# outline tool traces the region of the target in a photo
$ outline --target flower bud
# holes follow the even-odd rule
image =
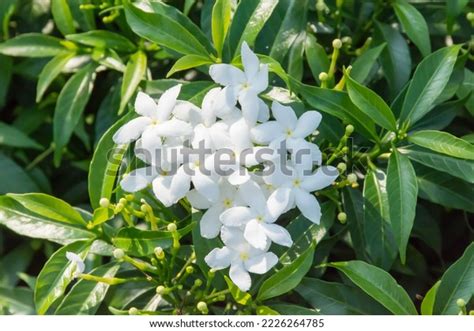
[[[346,36],[342,38],[341,41],[345,44],[350,44],[348,45],[352,44],[352,38],[350,36]]]
[[[353,125],[350,125],[350,124],[346,126],[345,130],[345,134],[348,135],[352,134],[354,130],[354,129]]]
[[[166,293],[166,288],[162,285],[158,286],[156,289],[156,293],[160,295],[162,295]]]
[[[328,79],[328,74],[325,72],[321,72],[318,77],[320,79],[318,80],[325,81]]]
[[[167,229],[169,232],[173,232],[177,230],[177,227],[175,223],[170,223],[169,225],[168,223]]]
[[[340,162],[337,166],[337,168],[341,173],[346,171],[347,167],[346,163],[341,162],[341,164]]]
[[[99,205],[102,207],[106,208],[110,206],[110,202],[109,199],[105,198],[101,198],[99,202]]]
[[[318,0],[316,4],[316,10],[319,11],[324,11],[326,9],[326,5],[323,0]]]
[[[191,274],[194,272],[194,268],[192,266],[188,266],[187,268],[186,266],[186,273]]]
[[[120,204],[125,205],[127,203],[127,199],[123,198],[122,197],[119,201]]]
[[[464,299],[460,298],[456,300],[456,305],[461,308],[465,307],[466,305],[466,303]]]
[[[470,12],[468,13],[467,13],[466,17],[468,21],[473,22],[474,20],[474,12]]]
[[[203,282],[201,279],[196,279],[194,282],[194,286],[197,287],[198,287],[202,286]]]
[[[134,195],[132,194],[127,194],[125,197],[128,202],[129,200],[129,202],[134,200]]]
[[[339,39],[334,39],[332,43],[333,48],[338,49],[340,49],[342,46],[342,41]]]
[[[352,184],[352,183],[356,183],[357,182],[357,178],[356,174],[352,173],[350,173],[347,177],[348,182]]]
[[[198,302],[197,306],[196,306],[199,311],[204,314],[207,314],[208,312],[208,308],[206,303],[202,301],[201,301],[199,302]]]
[[[156,257],[160,260],[162,260],[165,256],[165,255],[164,251],[162,247],[157,247],[154,249],[154,253]]]
[[[118,248],[114,250],[113,253],[114,258],[119,259],[117,260],[123,259],[123,258],[125,255],[124,251],[121,249]]]
[[[115,206],[114,212],[117,213],[121,212],[123,210],[124,206],[123,204],[119,203]]]
[[[129,315],[138,315],[139,312],[137,308],[133,307],[131,307],[128,311]]]
[[[347,220],[347,214],[343,212],[339,212],[341,213],[338,213],[337,218],[340,222],[341,224],[345,224]]]

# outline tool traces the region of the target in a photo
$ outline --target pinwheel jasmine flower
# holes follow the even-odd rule
[[[260,187],[254,181],[249,181],[239,187],[239,192],[243,200],[246,202],[249,207],[234,207],[226,210],[221,214],[220,218],[223,224],[230,227],[244,227],[244,237],[250,245],[258,249],[264,249],[272,242],[289,247],[293,244],[290,233],[282,226],[275,224],[275,222],[285,208],[288,197],[281,197],[277,196],[280,191],[275,191],[276,193],[271,195],[267,201]],[[288,192],[281,192],[288,194]]]
[[[76,278],[83,273],[85,269],[85,265],[84,262],[80,256],[72,252],[66,252],[66,258],[70,261],[72,266],[74,270],[73,277]]]
[[[267,272],[278,263],[278,257],[273,253],[268,251],[269,245],[263,249],[258,249],[253,247],[247,243],[241,230],[237,228],[230,228],[223,226],[221,232],[221,238],[226,247],[213,249],[205,258],[205,262],[212,268],[216,270],[220,270],[230,267],[229,275],[232,281],[238,286],[240,290],[245,291],[249,290],[251,286],[251,278],[249,273],[262,274]]]
[[[170,117],[175,106],[177,97],[181,89],[181,85],[176,85],[163,93],[157,104],[151,97],[144,93],[139,92],[135,101],[135,110],[140,116],[130,121],[123,126],[114,134],[113,139],[116,144],[128,144],[138,139],[145,132],[149,132],[148,139],[156,140],[160,137],[186,136],[192,134],[192,128],[190,124],[178,119]]]
[[[264,64],[260,64],[258,57],[252,52],[246,42],[242,42],[241,51],[242,62],[244,69],[243,71],[229,64],[216,64],[211,66],[209,72],[212,79],[217,83],[225,86],[221,93],[233,93],[234,104],[238,100],[242,110],[243,115],[249,125],[253,126],[258,120],[262,122],[268,120],[269,114],[268,108],[262,100],[257,96],[268,87],[268,65]]]

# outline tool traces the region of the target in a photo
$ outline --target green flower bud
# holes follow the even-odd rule
[[[342,38],[341,41],[345,44],[350,44],[348,45],[352,44],[352,38],[350,36],[346,36]]]
[[[162,260],[165,256],[165,255],[164,251],[162,247],[157,247],[154,249],[154,253],[156,257],[160,260]]]
[[[122,197],[119,201],[120,204],[125,205],[127,203],[127,199],[123,198]]]
[[[318,80],[325,81],[328,79],[328,74],[325,72],[321,72],[318,77],[320,79]]]
[[[340,49],[342,46],[342,41],[339,39],[334,39],[332,43],[333,48],[338,49]]]
[[[197,306],[196,306],[199,311],[204,314],[207,314],[208,312],[208,308],[206,303],[202,301],[201,301],[199,302],[198,302]]]
[[[114,258],[118,259],[119,260],[124,258],[125,254],[125,252],[121,249],[118,248],[114,250],[113,253]]]
[[[203,282],[201,279],[196,279],[194,282],[194,286],[197,287],[198,287],[202,286]]]
[[[349,135],[353,133],[354,129],[353,125],[350,125],[350,124],[346,126],[345,131],[346,135]]]
[[[468,21],[473,22],[474,20],[474,12],[470,12],[468,13],[467,13],[466,17]]]
[[[462,308],[466,306],[466,303],[464,299],[460,298],[456,300],[456,303],[458,307]]]
[[[156,293],[160,295],[162,295],[166,293],[166,288],[163,286],[161,285],[156,288]]]
[[[347,220],[347,214],[343,212],[339,212],[341,213],[338,213],[337,218],[340,222],[341,224],[345,224]]]
[[[131,307],[128,312],[130,316],[131,315],[138,315],[139,312],[137,308],[133,307]]]
[[[120,203],[118,203],[115,208],[114,211],[116,213],[118,213],[122,211],[124,207],[124,205]]]
[[[169,232],[173,232],[177,230],[177,227],[175,223],[170,223],[169,225],[168,223],[167,229]]]
[[[354,173],[350,173],[347,177],[348,182],[352,184],[357,182],[357,177]]]
[[[110,206],[110,200],[106,198],[101,198],[99,202],[99,205],[102,207],[106,208]]]
[[[319,11],[324,11],[326,9],[326,5],[323,0],[318,0],[316,4],[316,10]]]
[[[186,273],[191,274],[194,272],[194,268],[192,266],[188,266],[187,268],[186,266]]]
[[[134,195],[132,194],[127,194],[125,197],[127,201],[133,201],[134,199]]]
[[[341,173],[346,171],[347,167],[346,163],[341,162],[341,164],[340,162],[337,166],[337,168]]]

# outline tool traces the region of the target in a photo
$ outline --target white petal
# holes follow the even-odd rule
[[[250,209],[250,208],[239,206],[227,209],[221,213],[220,217],[220,221],[225,225],[234,227],[243,225],[250,221],[254,215]]]
[[[245,239],[243,235],[243,233],[239,228],[235,227],[231,227],[223,226],[221,229],[221,238],[224,244],[228,247],[234,250],[239,251],[243,250],[247,248],[248,248],[248,244]]]
[[[293,243],[290,233],[283,227],[279,225],[275,224],[274,224],[273,224],[266,223],[261,225],[264,229],[266,234],[272,241],[273,242],[280,245],[288,247],[291,247]]]
[[[268,65],[263,63],[260,67],[260,69],[257,74],[252,80],[250,83],[251,88],[254,92],[258,94],[264,91],[268,86],[268,75],[269,77],[268,70]]]
[[[177,171],[175,175],[172,176],[171,184],[170,188],[170,192],[173,197],[178,200],[185,196],[186,194],[190,189],[191,177],[190,175],[186,173],[186,170],[184,166],[181,166]]]
[[[170,137],[185,136],[192,134],[193,130],[191,125],[181,120],[175,119],[171,119],[171,120],[155,125],[153,129],[156,134],[160,136],[166,137]]]
[[[263,274],[267,272],[272,268],[278,263],[278,257],[272,252],[268,252],[266,253],[251,257],[246,261],[244,263],[245,267],[249,272],[259,274]]]
[[[300,189],[295,189],[295,199],[296,205],[303,215],[303,216],[314,223],[319,224],[321,216],[321,211],[319,203],[315,197],[311,194],[305,191]]]
[[[244,83],[246,80],[245,74],[239,69],[231,65],[227,64],[215,64],[210,66],[209,74],[214,81],[219,84],[224,86],[231,85],[236,85]]]
[[[258,117],[258,121],[263,123],[264,122],[268,121],[270,116],[270,112],[269,108],[265,102],[261,99],[259,97],[259,106]]]
[[[278,137],[284,134],[283,130],[279,123],[275,121],[268,121],[268,122],[261,124],[251,128],[251,136],[254,142],[261,144],[267,144],[274,140]]]
[[[224,248],[215,248],[204,258],[205,262],[209,265],[209,267],[213,268],[217,270],[223,269],[229,267],[230,264],[233,256],[232,252],[226,247],[222,247]]]
[[[153,99],[148,95],[147,94],[139,91],[135,100],[135,110],[138,114],[151,118],[156,118],[157,114],[157,105]]]
[[[219,197],[219,188],[217,182],[213,180],[210,176],[207,176],[197,169],[196,168],[194,176],[192,176],[192,181],[196,189],[210,201],[215,203]]]
[[[251,286],[251,278],[249,274],[245,269],[242,262],[238,262],[240,263],[232,263],[229,273],[230,278],[240,290],[245,292],[249,290]]]
[[[339,175],[337,168],[330,166],[323,166],[318,168],[316,172],[310,176],[306,176],[301,184],[301,187],[310,192],[320,190],[329,186],[336,180]]]
[[[193,189],[186,194],[186,197],[193,208],[198,209],[207,209],[211,207],[212,203],[206,199],[206,198],[195,189]]]
[[[264,228],[260,222],[254,219],[249,221],[245,227],[244,234],[245,239],[247,240],[249,244],[258,249],[264,250],[267,246],[268,242],[268,239]]]
[[[240,92],[238,100],[241,106],[242,114],[245,120],[250,127],[253,127],[256,123],[259,115],[260,103],[258,95],[254,91],[248,89]]]
[[[250,180],[243,184],[239,188],[238,193],[242,200],[244,201],[256,212],[263,214],[266,212],[266,200],[264,195],[260,187],[256,182]]]
[[[272,218],[275,220],[286,210],[290,202],[291,190],[290,188],[280,187],[273,192],[269,197],[267,203],[268,210]]]
[[[320,113],[316,111],[306,111],[298,120],[293,134],[295,137],[304,138],[314,132],[319,125],[322,117]]]
[[[240,167],[231,173],[227,178],[230,184],[235,185],[241,185],[247,182],[250,178],[250,176],[246,168]]]
[[[152,184],[153,186],[153,191],[158,200],[165,206],[168,207],[172,205],[177,202],[177,201],[171,193],[170,190],[171,183],[172,177],[170,176],[159,176],[154,180]]]
[[[85,265],[83,261],[80,256],[72,252],[66,252],[66,258],[75,265],[74,277],[76,277],[83,273],[85,269]]]
[[[273,101],[272,106],[272,113],[274,117],[279,123],[282,127],[287,128],[294,129],[296,125],[297,121],[297,119],[296,115],[294,111],[291,107],[282,105],[276,101]]]
[[[158,102],[158,119],[161,121],[166,121],[170,116],[176,103],[176,101],[181,89],[182,84],[179,84],[165,91],[161,96]]]
[[[201,236],[205,238],[210,239],[214,238],[218,236],[221,229],[222,225],[221,221],[219,219],[222,209],[220,206],[213,206],[204,213],[200,221],[200,230]]]
[[[257,73],[259,69],[260,63],[258,58],[254,52],[249,48],[248,44],[244,41],[241,46],[241,55],[243,67],[248,80],[252,80]]]
[[[190,123],[193,127],[199,123],[201,123],[202,119],[201,114],[201,109],[196,106],[190,102],[187,101],[177,100],[175,107],[173,111],[174,116],[178,119]]]
[[[158,172],[155,167],[145,167],[136,169],[129,173],[125,175],[125,177],[121,180],[120,185],[124,191],[129,192],[136,192],[141,190],[147,187],[155,179],[158,174]]]
[[[223,119],[234,115],[239,112],[237,112],[235,106],[237,102],[237,96],[233,88],[229,87],[224,87],[216,96],[214,102],[214,111],[215,115]]]
[[[230,126],[229,131],[230,138],[238,153],[239,152],[248,148],[252,147],[250,136],[250,130],[245,120],[241,119]]]
[[[127,144],[139,138],[147,126],[150,125],[152,120],[150,118],[141,116],[130,121],[124,125],[115,133],[113,137],[113,141],[117,144]]]

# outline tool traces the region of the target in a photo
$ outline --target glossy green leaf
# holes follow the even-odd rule
[[[62,45],[60,39],[39,33],[25,33],[27,34],[22,34],[12,39],[10,39],[0,44],[0,54],[23,57],[51,57],[67,51]]]
[[[328,282],[323,280],[312,278],[304,278],[295,290],[321,315],[375,315],[386,314],[389,312],[376,301],[356,287],[340,283],[332,282]]]
[[[52,255],[43,267],[37,279],[34,296],[35,304],[37,313],[41,315],[46,314],[49,308],[63,295],[66,290],[67,286],[71,283],[74,278],[74,274],[77,268],[76,263],[69,261],[66,257],[66,252],[71,252],[77,254],[83,259],[87,256],[91,243],[90,241],[77,241],[61,248]]]
[[[410,4],[405,0],[396,0],[393,5],[397,16],[403,28],[406,32],[408,36],[414,43],[425,57],[431,53],[431,47],[428,26],[423,16],[414,6]]]
[[[0,145],[10,146],[12,147],[21,148],[44,149],[41,145],[29,137],[24,133],[18,129],[13,126],[8,125],[0,121]]]
[[[432,108],[436,99],[442,92],[446,85],[453,70],[460,47],[459,45],[443,48],[426,57],[418,66],[415,72],[406,94],[401,112],[400,119],[403,121],[407,121],[412,125],[428,113]]]
[[[387,193],[389,205],[390,220],[395,240],[398,246],[401,260],[405,265],[406,257],[406,249],[413,225],[415,217],[418,191],[416,176],[414,169],[408,158],[394,149],[389,160],[387,176]]]
[[[120,114],[122,113],[130,100],[141,81],[144,77],[147,69],[147,59],[146,54],[140,50],[131,56],[127,64],[123,77],[121,89],[121,99],[120,106],[118,112]]]
[[[252,298],[250,294],[246,292],[241,291],[232,281],[229,277],[225,276],[224,277],[225,281],[232,296],[235,301],[239,304],[244,305],[251,304],[252,300]]]
[[[207,57],[205,57],[198,55],[185,55],[176,61],[172,67],[167,74],[166,77],[171,77],[174,73],[185,70],[201,66],[202,65],[211,64],[214,62]]]
[[[49,86],[54,80],[62,71],[66,65],[75,55],[75,53],[62,53],[57,55],[50,61],[45,65],[38,78],[37,88],[36,95],[36,102],[40,102],[44,94]]]
[[[395,315],[418,315],[417,311],[412,301],[406,292],[389,273],[377,267],[362,261],[348,261],[346,262],[339,262],[329,263],[328,266],[336,268],[347,276],[355,284],[370,296],[381,304]]]
[[[268,306],[272,309],[276,311],[281,315],[318,315],[318,312],[316,310],[308,308],[293,304],[283,303],[277,303],[273,304],[269,304]]]
[[[420,131],[410,134],[408,140],[416,145],[427,148],[440,153],[459,158],[465,159],[474,160],[474,145],[460,138],[454,136],[449,133],[440,131],[430,130],[423,130],[425,131]]]
[[[469,0],[449,0],[451,1],[446,1],[446,14],[447,18],[446,20],[447,26],[447,30],[448,34],[452,34],[453,32],[457,16],[461,14],[463,10],[469,2]]]
[[[112,208],[106,207],[100,207],[95,209],[93,214],[92,221],[92,226],[96,226],[106,222],[114,217],[114,213]]]
[[[351,77],[358,82],[362,84],[368,78],[370,73],[375,65],[380,56],[380,55],[387,45],[386,43],[382,43],[382,44],[368,50],[358,57],[356,59],[352,65],[352,69],[350,73]]]
[[[69,5],[67,0],[51,0],[51,12],[53,16],[54,21],[59,31],[64,35],[72,34],[75,33],[74,21],[72,15]]]
[[[264,316],[272,316],[281,315],[276,311],[267,306],[261,305],[256,307],[256,311],[257,315]]]
[[[346,76],[346,84],[348,93],[351,100],[358,108],[380,126],[390,131],[396,131],[397,127],[395,118],[389,106],[385,103],[383,99],[373,91],[359,83],[347,75]]]
[[[346,188],[343,192],[343,201],[344,211],[347,215],[347,222],[351,239],[352,245],[358,259],[367,260],[366,244],[367,245],[365,236],[364,211],[363,207],[364,203],[362,193],[356,189]]]
[[[421,314],[424,315],[432,315],[433,311],[434,303],[437,291],[441,282],[442,281],[437,281],[433,286],[426,294],[421,304]]]
[[[304,253],[299,256],[290,264],[286,265],[264,281],[258,292],[257,300],[263,301],[283,294],[295,288],[301,281],[311,267],[313,259],[315,246],[313,243]]]
[[[32,212],[21,205],[20,203],[9,197],[4,196],[0,198],[0,224],[4,225],[11,230],[21,235],[33,238],[45,239],[62,244],[68,243],[79,240],[93,239],[95,235],[80,225],[59,221],[45,217]]]
[[[183,54],[196,54],[204,56],[209,56],[209,52],[194,33],[181,24],[181,23],[168,14],[172,11],[176,17],[175,9],[160,2],[154,2],[153,5],[157,7],[160,6],[162,10],[158,11],[156,10],[152,13],[145,12],[138,8],[134,5],[127,2],[124,6],[127,20],[132,30],[140,36],[158,44],[158,45],[166,47]],[[158,29],[161,33],[156,33]]]
[[[217,0],[214,4],[212,11],[212,21],[211,25],[212,33],[212,38],[214,45],[217,51],[219,57],[222,57],[222,52],[224,44],[225,39],[231,22],[232,8],[232,0]]]
[[[109,284],[81,279],[72,287],[56,310],[55,315],[94,315],[103,301],[110,287]],[[114,277],[120,267],[120,266],[114,263],[110,263],[96,268],[89,273],[94,276],[107,278]]]
[[[36,192],[40,191],[38,186],[33,180],[29,174],[15,162],[4,154],[0,152],[0,169],[3,169],[0,173],[0,194],[3,194],[11,192],[19,193],[32,192]]]
[[[95,30],[77,34],[70,34],[66,36],[66,39],[85,45],[103,49],[110,48],[120,52],[132,52],[136,50],[136,46],[127,38],[117,33],[105,30]]]
[[[386,185],[386,176],[381,170],[371,171],[366,176],[363,189],[364,205],[364,230],[367,246],[367,252],[374,264],[381,267],[386,270],[389,270],[397,254],[397,248],[391,227],[387,192]]]
[[[310,34],[307,34],[304,46],[305,46],[305,56],[314,79],[319,83],[319,75],[322,71],[327,73],[330,65],[329,57],[323,47],[319,44],[314,36]]]
[[[90,64],[81,69],[70,78],[61,91],[59,95],[55,110],[53,122],[53,132],[55,145],[54,160],[55,165],[59,165],[62,155],[63,149],[69,141],[75,128],[79,121],[91,94],[95,77],[95,66]]]
[[[463,255],[454,263],[447,270],[442,277],[437,292],[436,290],[435,303],[433,309],[434,314],[458,315],[460,309],[455,302],[459,299],[463,299],[467,304],[474,295],[474,243],[471,243],[466,249]]]
[[[0,306],[5,307],[9,314],[20,315],[35,315],[35,310],[33,300],[33,293],[30,289],[22,287],[11,288],[5,287],[0,287]]]
[[[470,183],[474,183],[474,179],[473,175],[474,171],[474,161],[455,158],[434,152],[427,149],[416,147],[407,147],[398,149],[402,154],[406,154],[411,160],[423,165],[462,179]]]
[[[99,207],[99,202],[101,198],[106,198],[110,200],[116,179],[117,174],[123,157],[127,149],[127,146],[117,146],[113,141],[113,136],[117,130],[134,116],[132,112],[123,117],[107,130],[97,144],[89,169],[88,180],[88,191],[91,205],[94,209]]]

